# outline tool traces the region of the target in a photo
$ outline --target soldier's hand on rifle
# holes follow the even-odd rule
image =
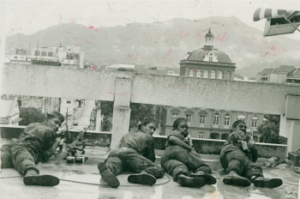
[[[63,138],[65,134],[67,131],[67,129],[59,129],[56,134],[57,137]]]

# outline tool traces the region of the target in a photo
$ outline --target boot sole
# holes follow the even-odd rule
[[[204,186],[205,186],[205,179],[200,177],[196,177],[192,179],[185,178],[183,177],[179,177],[179,184],[181,184],[183,186],[187,187],[200,188]]]
[[[204,178],[205,180],[205,184],[209,185],[216,184],[217,181],[215,177],[211,175],[205,174],[191,174],[191,177],[198,178]]]
[[[247,187],[251,185],[251,182],[249,180],[245,179],[238,178],[232,177],[230,178],[226,177],[228,178],[223,178],[223,183],[228,185],[232,185],[242,187]]]
[[[109,171],[105,164],[106,163],[99,163],[98,166],[99,171],[102,178],[108,185],[109,186],[115,188],[117,188],[120,184],[119,180],[118,179],[114,174]]]
[[[133,175],[129,175],[128,178],[128,182],[133,183],[145,185],[149,185],[151,186],[155,184],[156,182],[156,178],[153,176],[149,174],[135,174]]]
[[[25,185],[29,185],[46,186],[54,186],[58,185],[60,181],[57,177],[49,175],[38,175],[34,176],[25,176],[23,180],[23,181]]]
[[[258,180],[254,180],[253,184],[254,184],[255,187],[268,188],[276,188],[282,185],[282,180],[277,178],[273,178],[275,179],[270,179]]]

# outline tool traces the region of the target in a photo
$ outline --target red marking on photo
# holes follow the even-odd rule
[[[94,29],[94,26],[89,26],[88,28],[90,29]]]

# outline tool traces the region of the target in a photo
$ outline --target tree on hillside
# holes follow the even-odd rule
[[[23,119],[19,122],[19,125],[26,126],[30,124],[30,123],[41,122],[45,121],[46,120],[46,116],[39,110],[33,107],[20,107],[20,112],[19,117]]]
[[[282,144],[286,144],[287,140],[283,137],[279,135],[280,120],[280,116],[276,115],[265,115],[265,117],[266,121],[262,124],[258,126],[258,132],[261,136],[260,137],[260,141],[266,143]]]

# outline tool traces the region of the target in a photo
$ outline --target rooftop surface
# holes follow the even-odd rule
[[[84,163],[66,163],[63,159],[65,152],[61,153],[59,156],[51,158],[49,162],[37,164],[41,174],[53,174],[61,179],[60,185],[53,187],[24,186],[22,178],[15,169],[2,169],[1,173],[0,192],[1,198],[6,199],[13,199],[18,198],[27,199],[54,199],[58,198],[65,199],[80,199],[84,198],[91,199],[167,199],[175,198],[182,199],[192,199],[201,198],[214,199],[221,198],[228,199],[237,198],[270,199],[297,198],[299,179],[300,175],[295,173],[288,168],[282,169],[268,169],[264,168],[264,173],[265,177],[281,177],[283,180],[283,185],[275,189],[257,188],[252,185],[246,188],[242,188],[224,185],[222,179],[225,174],[219,163],[218,156],[212,155],[202,155],[203,159],[210,165],[213,171],[213,175],[217,178],[218,182],[214,185],[207,185],[201,188],[192,188],[182,187],[177,183],[173,181],[170,175],[166,174],[162,179],[158,179],[154,186],[145,186],[127,183],[128,173],[119,175],[118,178],[121,184],[117,189],[108,187],[105,182],[102,181],[97,168],[97,164],[101,161],[104,161],[107,156],[108,148],[100,147],[91,147],[86,150],[86,155],[90,158]],[[157,149],[156,153],[157,157],[158,164],[163,151]],[[265,162],[265,159],[259,159],[259,163]]]

